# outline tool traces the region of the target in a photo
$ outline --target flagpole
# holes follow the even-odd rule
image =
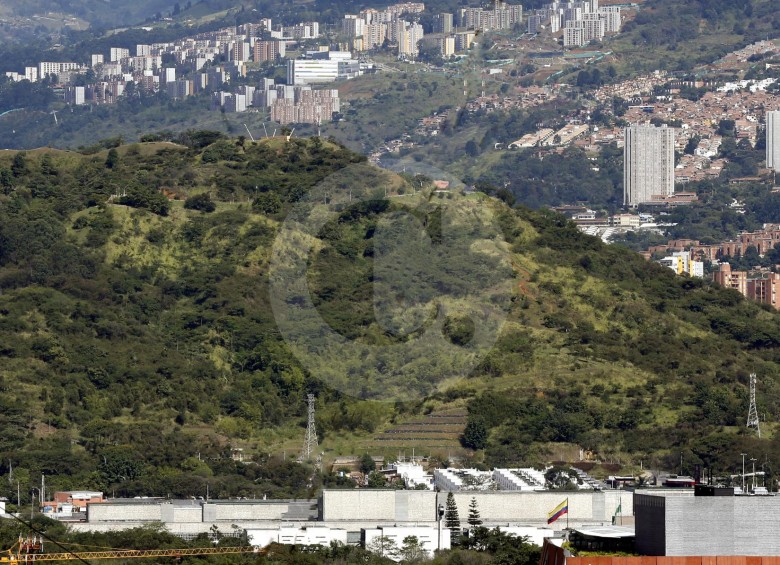
[[[568,531],[569,527],[569,510],[568,506],[569,504],[569,500],[567,496],[566,500],[566,504],[567,510],[566,514],[567,518],[567,526],[566,528]]]

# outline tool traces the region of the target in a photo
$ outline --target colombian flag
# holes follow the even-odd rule
[[[548,519],[547,521],[548,525],[554,522],[563,515],[568,513],[568,498],[567,498],[562,502],[549,513],[548,514]]]

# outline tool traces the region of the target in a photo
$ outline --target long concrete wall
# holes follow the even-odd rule
[[[310,520],[317,519],[318,514],[317,505],[317,500],[305,501],[297,501],[293,503],[289,501],[264,501],[260,502],[244,501],[235,503],[223,502],[216,504],[208,504],[204,509],[204,520],[226,521],[245,520],[286,520],[303,519]]]
[[[382,525],[436,525],[437,506],[446,504],[447,492],[377,489],[351,489],[347,490],[324,490],[321,500],[218,501],[117,501],[89,505],[87,523],[95,528],[133,525],[151,522],[162,522],[170,528],[192,524],[256,523],[306,523],[326,522],[333,527],[358,528]],[[568,524],[572,527],[611,523],[612,516],[620,504],[624,516],[633,515],[633,499],[630,493],[621,491],[543,492],[458,492],[454,493],[461,521],[465,526],[471,501],[475,497],[484,525],[523,525],[546,527],[548,513],[564,500],[569,499],[569,514],[559,519],[552,527],[559,530]]]
[[[88,522],[105,522],[118,521],[137,522],[162,521],[161,503],[154,501],[148,502],[129,502],[124,504],[114,503],[109,503],[89,504],[87,508],[87,518]]]
[[[548,513],[568,497],[569,503],[569,525],[597,524],[610,523],[617,508],[621,506],[621,515],[633,515],[633,498],[631,493],[620,491],[549,492],[455,492],[454,496],[461,520],[465,523],[472,498],[476,499],[482,520],[488,525],[519,523],[537,526],[546,525]],[[437,505],[446,503],[447,494],[428,491],[357,490],[327,490],[323,492],[321,519],[327,521],[353,521],[410,522],[421,523],[435,521]],[[556,526],[566,525],[565,515],[557,522]]]
[[[158,500],[145,502],[128,500],[88,505],[87,522],[97,524],[107,522],[130,522],[161,521],[165,523],[216,522],[224,521],[287,521],[316,520],[318,516],[318,500],[222,501],[207,502],[199,501],[164,501]]]

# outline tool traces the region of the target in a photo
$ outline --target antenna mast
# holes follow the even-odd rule
[[[300,457],[301,461],[306,461],[311,459],[312,455],[317,453],[318,449],[318,442],[315,423],[315,398],[313,394],[307,394],[308,412],[308,421],[303,450]]]
[[[750,373],[750,403],[747,421],[747,427],[749,428],[754,427],[760,439],[761,435],[756,403],[756,373]]]

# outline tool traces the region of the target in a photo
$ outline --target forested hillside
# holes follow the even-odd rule
[[[554,444],[577,444],[607,459],[675,467],[682,450],[686,464],[704,461],[729,470],[742,450],[770,463],[780,455],[771,420],[780,403],[777,362],[780,343],[780,317],[728,291],[680,277],[629,252],[583,235],[556,214],[511,208],[489,195],[434,191],[430,178],[393,175],[366,164],[364,158],[328,140],[271,138],[257,143],[192,130],[172,140],[95,148],[88,154],[45,149],[0,155],[0,419],[0,475],[13,465],[14,481],[32,485],[43,472],[51,488],[95,488],[126,495],[194,495],[209,487],[212,496],[302,496],[339,479],[325,474],[310,484],[311,469],[292,462],[302,443],[306,393],[315,394],[324,457],[363,452],[374,434],[397,422],[444,407],[469,408],[464,456],[491,464],[533,464],[555,459]],[[291,293],[274,296],[268,281],[286,270],[288,258],[305,247],[311,305],[345,346],[341,354],[300,323],[280,333],[278,304],[300,314],[307,299],[290,284]],[[760,374],[759,412],[768,416],[759,442],[744,430],[749,372]],[[302,208],[313,217],[329,217],[309,231],[288,220]],[[490,349],[479,332],[497,319],[487,311],[505,317]],[[251,466],[231,460],[232,447],[242,447]],[[0,480],[0,491],[15,498],[16,485]],[[422,231],[398,231],[405,221],[423,225]],[[279,251],[279,235],[286,232],[293,244]]]

